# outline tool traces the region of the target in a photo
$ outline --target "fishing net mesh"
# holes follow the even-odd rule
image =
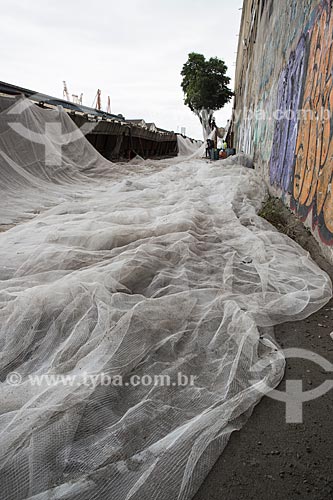
[[[198,151],[180,136],[180,149],[190,155],[160,161],[142,160],[126,164],[112,164],[99,155],[62,109],[44,110],[24,99],[0,101],[0,223],[10,230],[0,233],[0,365],[1,387],[0,424],[0,497],[7,500],[35,499],[89,500],[190,499],[227,443],[231,432],[242,427],[263,394],[281,381],[285,361],[271,331],[274,324],[304,318],[323,306],[331,296],[331,281],[302,248],[257,215],[268,193],[245,155],[211,163],[201,159],[205,145]]]

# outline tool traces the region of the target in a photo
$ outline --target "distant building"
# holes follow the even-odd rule
[[[147,129],[153,132],[156,132],[157,130],[157,128],[155,124],[151,122],[152,123],[146,123],[146,127],[149,128]]]
[[[142,119],[127,119],[126,121],[131,123],[132,124],[143,128],[147,128],[146,122]]]

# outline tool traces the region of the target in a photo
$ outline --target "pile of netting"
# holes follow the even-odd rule
[[[177,134],[177,140],[178,146],[179,156],[188,156],[198,152],[199,148],[203,145],[202,141],[192,140],[179,134]]]
[[[13,103],[3,106],[0,121],[0,223],[20,222],[0,235],[0,369],[1,382],[0,429],[0,490],[2,499],[123,500],[167,500],[191,498],[226,445],[232,431],[241,428],[264,393],[278,384],[284,373],[284,358],[272,335],[272,325],[306,317],[323,306],[331,296],[331,282],[300,247],[257,215],[267,193],[257,172],[244,166],[250,160],[241,156],[213,163],[195,157],[117,165],[106,161],[91,147],[63,110],[44,110],[21,101],[12,114]],[[63,139],[64,134],[79,134],[72,140]],[[38,135],[29,135],[22,127]]]

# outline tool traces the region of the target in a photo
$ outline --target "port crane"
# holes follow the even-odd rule
[[[83,93],[79,94],[81,95],[79,96],[75,94],[72,94],[72,99],[71,101],[70,97],[66,81],[63,81],[63,96],[68,102],[72,102],[76,104],[82,105],[83,101]]]

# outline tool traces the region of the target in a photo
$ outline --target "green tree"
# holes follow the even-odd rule
[[[181,73],[183,78],[181,84],[184,94],[184,103],[198,116],[203,127],[204,137],[206,138],[211,131],[211,121],[213,117],[214,111],[221,109],[227,103],[228,103],[234,94],[228,86],[230,82],[230,78],[226,76],[227,68],[224,61],[215,57],[208,60],[201,54],[193,52],[188,55],[188,60],[183,66]]]

